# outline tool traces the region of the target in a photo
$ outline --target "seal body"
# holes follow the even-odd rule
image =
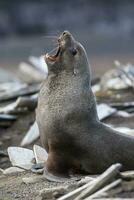
[[[52,56],[47,54],[45,57],[46,62],[48,66],[48,76],[43,83],[39,94],[37,112],[37,121],[39,128],[41,141],[43,145],[48,152],[48,159],[46,165],[47,172],[57,176],[67,176],[70,170],[82,170],[91,174],[98,173],[103,171],[112,164],[119,162],[123,165],[124,169],[134,169],[134,137],[128,136],[115,131],[99,121],[96,109],[96,101],[91,89],[91,74],[86,52],[82,45],[74,39],[72,35],[67,30],[59,36],[59,47],[57,51],[57,54]]]

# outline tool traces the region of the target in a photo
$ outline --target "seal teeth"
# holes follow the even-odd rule
[[[45,56],[46,56],[47,59],[49,56],[49,54],[47,52]]]
[[[46,54],[46,58],[48,58],[53,61],[59,56],[60,51],[60,47],[57,47],[57,50],[55,54],[53,55],[52,55],[48,53]]]

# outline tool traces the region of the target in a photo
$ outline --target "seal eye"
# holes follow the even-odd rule
[[[77,50],[74,48],[70,50],[72,51],[71,52],[74,57],[77,53]]]

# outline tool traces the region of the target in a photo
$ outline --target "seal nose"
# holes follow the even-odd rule
[[[65,30],[62,34],[63,36],[68,35],[70,35],[70,32]]]
[[[71,33],[70,32],[65,30],[66,31],[62,32],[60,37],[59,38],[59,43],[62,42],[62,44],[66,45],[67,47],[67,45],[70,46],[75,42],[75,41]]]

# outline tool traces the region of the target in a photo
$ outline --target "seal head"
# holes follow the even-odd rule
[[[83,46],[78,42],[77,42],[71,34],[70,32],[66,31],[65,31],[59,36],[58,40],[58,44],[57,51],[55,55],[49,55],[49,53],[48,52],[45,56],[45,60],[47,64],[48,68],[48,70],[51,74],[51,72],[56,73],[61,72],[64,70],[69,71],[73,70],[76,71],[80,71],[84,70],[85,71],[84,67],[89,66],[87,55],[85,50]],[[89,71],[89,67],[88,68],[87,70]],[[83,66],[83,69],[82,67]]]

